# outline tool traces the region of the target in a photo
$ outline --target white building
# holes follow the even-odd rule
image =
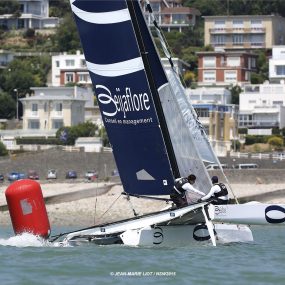
[[[84,55],[77,50],[76,54],[69,54],[65,53],[58,55],[52,57],[52,79],[51,86],[63,86],[69,83],[83,84],[92,85],[91,81],[87,67]]]
[[[281,46],[274,46],[272,49],[272,57],[273,58],[269,59],[269,78],[271,82],[276,82],[280,83],[280,80],[285,80],[285,46],[283,45],[279,45]]]
[[[18,0],[20,7],[20,11],[21,15],[19,18],[15,17],[11,14],[4,14],[0,15],[0,25],[9,29],[26,29],[30,28],[32,29],[55,28],[59,23],[59,19],[56,17],[49,17],[49,0]]]
[[[63,126],[72,126],[85,122],[85,107],[87,103],[93,100],[93,94],[91,89],[84,88],[73,86],[75,87],[39,87],[31,88],[34,92],[35,95],[20,99],[23,105],[23,130],[54,131]]]
[[[270,84],[267,82],[261,85],[245,85],[244,90],[240,95],[239,126],[241,128],[246,127],[244,128],[268,129],[272,129],[274,127],[285,128],[285,84]],[[260,134],[260,131],[256,131],[256,133]]]
[[[231,104],[231,93],[228,89],[221,87],[199,87],[201,88],[191,89],[186,89],[186,93],[190,96],[191,103],[194,104],[205,103],[226,104]]]

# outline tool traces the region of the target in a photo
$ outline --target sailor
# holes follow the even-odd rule
[[[196,176],[192,174],[187,177],[183,177],[175,179],[174,187],[174,191],[172,192],[170,196],[172,200],[176,205],[177,207],[181,207],[189,205],[188,204],[186,196],[186,192],[194,192],[202,196],[206,195],[202,192],[196,189],[192,186],[195,182],[196,180]]]
[[[198,202],[200,202],[207,201],[211,199],[212,200],[211,203],[215,205],[226,204],[228,204],[228,199],[229,201],[228,195],[228,191],[226,186],[224,185],[226,184],[220,183],[218,181],[218,177],[216,176],[214,176],[211,178],[213,186],[211,188],[208,194],[198,200]]]

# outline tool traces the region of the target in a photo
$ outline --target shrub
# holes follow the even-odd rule
[[[8,152],[5,145],[0,141],[0,156],[4,156],[8,154]]]
[[[283,139],[279,137],[275,136],[276,137],[272,137],[268,139],[268,144],[271,144],[269,145],[279,148],[277,147],[282,147],[283,145]]]

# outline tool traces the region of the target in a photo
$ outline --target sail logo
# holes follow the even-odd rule
[[[129,112],[135,112],[146,111],[150,110],[150,101],[148,93],[143,93],[135,94],[137,93],[132,93],[131,88],[127,87],[125,89],[124,94],[115,94],[113,95],[111,91],[106,86],[102,85],[96,85],[96,92],[98,100],[102,106],[106,105],[106,109],[101,112],[108,117],[113,117],[122,112],[124,118],[126,118]],[[116,88],[116,92],[120,92],[120,88]]]

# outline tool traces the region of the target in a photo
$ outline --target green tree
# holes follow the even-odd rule
[[[0,156],[5,156],[9,153],[8,152],[5,145],[0,141]]]
[[[268,139],[268,144],[274,147],[275,147],[279,148],[283,146],[283,139],[280,137],[275,136]]]
[[[232,87],[230,91],[231,91],[231,96],[232,98],[231,103],[234,104],[239,105],[239,96],[242,91],[241,87],[237,85],[236,85]]]
[[[0,86],[3,90],[9,94],[16,100],[16,95],[20,98],[26,95],[31,93],[30,87],[44,86],[46,85],[47,75],[51,67],[50,57],[32,57],[34,58],[15,59],[10,63],[5,71],[1,73],[0,78]],[[17,88],[17,94],[15,91]]]
[[[81,50],[80,40],[79,37],[75,23],[71,12],[64,17],[64,18],[59,27],[57,28],[56,33],[51,39],[54,45],[54,50],[63,52],[65,51],[74,52],[77,50]]]
[[[71,127],[63,127],[57,130],[56,135],[56,136],[63,144],[68,145],[73,145],[75,144],[75,140],[79,137],[94,137],[98,130],[98,126],[96,125],[91,122],[85,122]]]
[[[20,5],[19,1],[15,0],[1,0],[0,3],[0,15],[7,14],[14,14],[19,12],[20,10]]]
[[[0,119],[12,119],[14,116],[15,118],[16,110],[16,103],[11,96],[6,93],[0,93]]]

